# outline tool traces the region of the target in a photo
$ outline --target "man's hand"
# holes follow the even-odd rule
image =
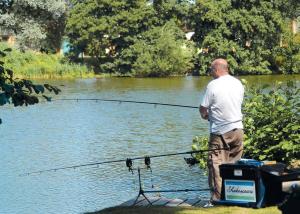
[[[203,119],[208,120],[208,108],[201,106],[200,105],[199,110],[200,114]]]

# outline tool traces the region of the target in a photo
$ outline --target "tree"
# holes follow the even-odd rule
[[[155,27],[141,34],[139,38],[134,42],[134,44],[127,49],[123,51],[123,55],[131,57],[129,61],[133,61],[132,70],[134,75],[142,77],[148,76],[149,77],[159,77],[168,76],[174,74],[183,74],[189,71],[193,65],[192,63],[193,55],[193,43],[186,41],[184,34],[180,28],[176,25],[174,21],[168,21],[164,26],[160,27]]]
[[[32,81],[24,79],[14,79],[13,72],[12,70],[6,68],[2,59],[2,58],[6,56],[6,52],[12,50],[6,49],[3,51],[0,50],[0,107],[6,104],[11,103],[15,106],[32,105],[39,103],[39,97],[35,95],[44,94],[46,90],[53,93],[57,94],[61,91],[57,87],[46,84],[43,85],[33,84]],[[42,95],[46,100],[50,101],[52,99],[46,95]],[[0,119],[0,125],[2,122],[0,117]]]
[[[291,1],[287,1],[291,4],[284,4],[282,0],[275,1],[259,0],[223,0],[219,1],[209,0],[197,0],[194,9],[195,36],[193,37],[199,48],[198,66],[200,74],[204,74],[212,60],[217,57],[223,57],[227,58],[231,66],[233,73],[244,74],[268,74],[272,73],[272,50],[280,45],[281,39],[284,32],[284,27],[283,8],[287,7],[292,8]]]
[[[59,48],[64,29],[64,22],[66,14],[66,4],[64,0],[21,0],[17,1],[9,0],[1,0],[0,6],[2,6],[2,10],[0,10],[0,21],[1,29],[11,32],[16,36],[18,45],[23,49],[28,48],[38,50],[42,48],[54,51]]]
[[[192,30],[192,15],[191,17],[193,6],[194,6],[193,1],[189,0],[177,0],[177,2],[174,7],[174,9],[176,16],[177,23],[180,28],[185,32]]]
[[[295,36],[292,32],[288,32],[282,36],[282,41],[283,45],[277,47],[272,50],[272,56],[270,60],[272,64],[272,69],[278,73],[287,74],[299,74],[300,72],[300,34],[295,34]]]
[[[130,0],[121,1],[113,0],[102,0],[98,1],[88,0],[89,1],[75,2],[67,22],[67,34],[70,39],[75,55],[78,55],[78,52],[83,52],[97,59],[96,63],[99,67],[101,72],[114,72],[123,74],[127,74],[132,72],[134,64],[137,65],[135,61],[138,57],[133,53],[139,53],[132,50],[141,45],[134,43],[145,41],[144,36],[152,34],[146,32],[156,27],[162,27],[172,20],[183,29],[187,28],[188,24],[187,20],[190,3],[186,0],[179,1],[171,0],[158,1],[138,0],[134,1]],[[147,44],[157,43],[157,38],[151,37],[155,40]]]
[[[274,3],[278,9],[279,9],[282,14],[282,16],[291,20],[296,18],[300,16],[300,2],[297,0],[274,0]]]
[[[153,6],[155,10],[156,14],[156,16],[158,19],[158,25],[161,26],[165,24],[167,22],[171,20],[175,20],[176,24],[180,27],[185,31],[189,29],[191,27],[190,24],[191,22],[190,17],[191,19],[190,13],[193,6],[192,1],[190,0],[153,0]]]
[[[0,3],[0,14],[2,14],[7,13],[10,9],[12,5],[12,1],[8,0],[1,0]]]
[[[130,68],[130,63],[122,60],[122,51],[132,45],[135,38],[142,32],[150,28],[153,24],[154,16],[153,9],[146,0],[138,0],[134,1],[130,0],[123,1],[113,0],[102,0],[96,1],[92,0],[88,0],[83,2],[78,2],[74,4],[69,16],[67,23],[67,33],[74,51],[83,52],[96,58],[102,72],[107,72],[118,71],[122,73],[128,72],[128,65]]]

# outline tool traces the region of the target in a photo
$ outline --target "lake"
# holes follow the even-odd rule
[[[138,177],[136,172],[129,172],[124,162],[72,169],[54,171],[26,176],[19,175],[33,171],[97,162],[130,158],[142,156],[190,151],[193,137],[197,135],[208,135],[208,123],[201,119],[197,109],[139,104],[86,101],[54,101],[49,103],[43,102],[35,106],[14,108],[9,105],[1,106],[0,117],[4,123],[0,125],[0,144],[1,153],[0,166],[0,213],[24,213],[79,213],[90,212],[117,205],[129,199],[136,197],[138,193]],[[63,92],[53,99],[67,98],[97,98],[130,100],[167,103],[196,106],[200,104],[209,77],[178,77],[162,79],[108,78],[98,79],[45,81],[60,87]],[[189,189],[207,188],[207,177],[197,166],[189,167],[183,159],[189,155],[176,156],[151,159],[152,174],[149,170],[142,170],[143,189],[148,190]],[[293,79],[300,80],[299,76],[252,76],[244,77],[248,82],[258,84],[271,83]],[[209,192],[184,192],[182,193],[161,193],[166,197],[196,198],[209,198]],[[144,167],[143,160],[134,162],[134,167]]]

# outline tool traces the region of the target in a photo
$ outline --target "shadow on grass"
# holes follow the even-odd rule
[[[84,214],[175,214],[185,210],[193,210],[193,208],[181,207],[168,207],[158,206],[154,206],[152,207],[117,207],[107,208],[103,210],[94,212],[89,212]],[[194,208],[195,210],[198,208]]]
[[[281,212],[276,206],[264,208],[257,209],[232,206],[218,206],[211,208],[188,207],[174,207],[154,206],[148,207],[118,207],[108,208],[100,211],[94,212],[89,212],[84,214],[281,214]]]

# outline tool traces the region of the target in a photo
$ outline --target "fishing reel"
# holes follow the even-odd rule
[[[151,164],[151,160],[149,156],[146,156],[144,159],[144,163],[146,167],[147,171],[149,169],[152,173]],[[131,171],[133,174],[133,160],[129,158],[127,158],[126,161],[126,166],[130,172]]]
[[[185,162],[189,165],[189,167],[195,166],[194,165],[199,163],[199,160],[195,159],[197,158],[193,156],[193,155],[192,153],[190,158],[188,158],[184,157]]]
[[[144,160],[144,161],[146,168],[147,169],[149,169],[152,173],[151,165],[150,167],[151,161],[149,156],[146,156]]]
[[[133,168],[133,163],[132,159],[128,158],[126,160],[126,167],[128,167],[128,171],[130,172],[131,171],[133,175],[133,170],[132,166]]]

